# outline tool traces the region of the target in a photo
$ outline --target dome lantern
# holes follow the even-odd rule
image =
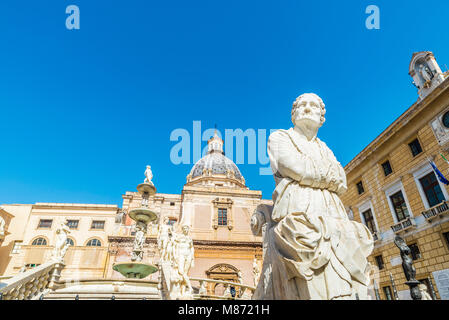
[[[190,174],[187,177],[187,181],[186,185],[195,186],[193,185],[208,187],[242,188],[246,188],[244,179],[235,163],[230,159],[226,157],[223,148],[223,140],[218,135],[215,130],[214,136],[208,140],[208,148],[207,154],[196,163],[191,170]]]

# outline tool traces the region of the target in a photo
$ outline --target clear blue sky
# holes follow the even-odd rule
[[[219,129],[255,129],[290,128],[291,103],[302,92],[315,92],[322,97],[327,107],[327,120],[319,135],[333,150],[340,162],[345,165],[396,118],[416,101],[417,93],[408,74],[408,65],[413,51],[432,50],[442,68],[449,63],[449,42],[447,37],[449,1],[377,1],[218,1],[138,1],[62,0],[30,1],[0,1],[1,68],[0,73],[0,203],[68,202],[121,204],[121,195],[143,181],[145,165],[151,164],[158,192],[179,194],[192,165],[175,165],[170,162],[170,150],[175,143],[170,141],[170,133],[178,127],[192,131],[192,121],[201,120],[203,129],[213,127],[216,122]],[[274,185],[272,177],[259,175],[259,165],[239,165],[249,187],[263,191],[264,198],[270,198]],[[81,30],[65,29],[65,7],[71,4],[79,5],[81,13]],[[370,4],[379,5],[381,12],[381,30],[365,29],[365,8]]]

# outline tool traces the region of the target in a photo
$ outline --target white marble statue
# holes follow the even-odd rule
[[[430,71],[429,67],[422,64],[419,67],[419,71],[421,75],[425,81],[426,82],[430,82],[432,80],[433,76],[432,72]]]
[[[153,184],[152,182],[153,176],[151,169],[151,166],[147,165],[146,167],[145,174],[145,178],[144,183]]]
[[[0,216],[0,236],[5,236],[5,227],[6,223],[4,219],[2,219],[4,218]]]
[[[201,282],[198,294],[201,295],[207,295],[206,283],[205,281],[201,281]]]
[[[180,297],[183,298],[192,295],[193,291],[188,274],[190,268],[194,266],[194,251],[193,242],[189,234],[190,227],[187,225],[183,225],[181,234],[178,233],[174,235],[173,258],[173,269],[175,269],[180,278]]]
[[[231,290],[231,286],[229,285],[225,285],[225,289],[223,293],[223,297],[226,298],[232,298]]]
[[[254,257],[253,264],[253,274],[254,286],[257,286],[258,281],[259,283],[260,274],[260,270],[257,259],[255,258]]]
[[[433,300],[431,296],[430,295],[427,290],[427,286],[423,283],[422,283],[418,285],[418,287],[422,297],[421,300]]]
[[[159,224],[158,232],[157,237],[157,243],[160,254],[160,257],[161,261],[170,261],[171,249],[172,248],[171,241],[172,227],[173,226],[168,224],[169,219],[168,217],[164,217],[163,222]]]
[[[241,271],[238,271],[237,275],[238,277],[238,281],[241,285],[243,282],[243,277]]]
[[[55,246],[53,250],[51,259],[54,261],[61,262],[64,260],[64,257],[69,246],[69,243],[67,242],[68,236],[69,233],[70,235],[70,229],[67,224],[67,221],[61,223],[59,228],[56,231],[56,241]]]
[[[367,258],[373,250],[373,239],[369,230],[363,225],[349,219],[339,196],[347,190],[345,171],[330,149],[317,136],[318,131],[325,121],[325,106],[321,98],[314,94],[304,94],[297,98],[293,105],[291,116],[294,127],[287,130],[278,130],[271,135],[268,142],[268,152],[276,186],[273,195],[274,206],[268,221],[265,235],[267,243],[267,248],[262,268],[262,275],[252,299],[313,300],[360,299],[368,299],[368,288],[369,280],[366,275],[368,264]]]
[[[119,224],[123,223],[123,219],[126,215],[126,211],[122,210],[118,212],[115,217],[115,223]]]
[[[145,224],[141,222],[137,222],[135,227],[136,231],[134,243],[133,247],[133,251],[131,260],[141,262],[143,259],[143,249],[145,241],[146,226]]]

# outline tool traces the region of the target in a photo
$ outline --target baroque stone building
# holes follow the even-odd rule
[[[376,268],[375,274],[377,299],[410,299],[409,292],[401,265],[399,250],[393,243],[394,235],[399,234],[404,238],[411,250],[417,274],[416,278],[426,284],[429,292],[442,299],[449,299],[449,188],[439,180],[429,161],[433,161],[444,176],[449,177],[449,165],[440,154],[449,159],[449,81],[448,72],[443,73],[431,52],[414,53],[408,70],[418,90],[419,99],[362,151],[345,167],[349,189],[342,197],[349,216],[367,225],[373,234],[375,241],[375,248],[369,262]]]
[[[261,266],[262,252],[262,238],[253,236],[250,226],[251,215],[260,204],[271,204],[272,200],[263,200],[261,191],[251,190],[246,186],[244,178],[236,165],[223,153],[223,141],[215,134],[208,142],[208,153],[194,165],[180,194],[167,194],[157,193],[149,198],[149,208],[159,214],[159,220],[148,227],[144,250],[144,262],[154,264],[158,262],[159,258],[156,241],[159,223],[166,217],[176,230],[185,224],[190,226],[190,233],[194,242],[195,260],[189,275],[192,279],[204,278],[242,283],[249,286],[254,286],[253,263],[255,258]],[[71,281],[84,285],[95,283],[95,290],[100,290],[99,284],[113,285],[115,281],[126,280],[123,276],[112,268],[115,263],[129,260],[132,251],[135,231],[134,222],[128,215],[129,210],[141,206],[142,196],[137,192],[128,191],[124,194],[122,209],[115,205],[38,203],[31,205],[2,205],[0,212],[4,225],[4,232],[0,239],[3,243],[0,248],[0,281],[41,264],[48,260],[55,243],[55,231],[60,223],[67,220],[71,231],[69,238],[70,245],[65,258],[65,267],[62,271],[61,282],[68,286]],[[208,293],[212,295],[221,295],[225,289],[221,283],[208,283]],[[159,280],[158,271],[141,281],[155,289]]]

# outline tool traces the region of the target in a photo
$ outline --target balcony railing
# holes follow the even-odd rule
[[[446,201],[443,202],[423,212],[422,213],[426,220],[429,221],[430,221],[435,218],[439,217],[448,212],[449,212],[449,203]]]
[[[255,288],[251,286],[245,285],[241,283],[211,279],[197,278],[189,278],[193,282],[199,282],[199,288],[198,294],[194,294],[194,299],[197,300],[251,300],[252,295],[254,294]],[[224,291],[221,295],[215,295],[214,292],[209,292],[206,288],[205,284],[212,284],[211,288],[219,284],[223,285]],[[232,286],[235,290],[235,295],[232,295],[231,290]]]
[[[0,289],[0,297],[4,300],[34,300],[40,298],[41,295],[45,295],[48,291],[52,289],[55,283],[59,279],[62,268],[64,268],[64,264],[57,262],[49,262],[17,275],[8,279],[4,282],[5,286]]]
[[[413,217],[409,217],[404,220],[403,220],[392,226],[391,227],[394,233],[399,233],[416,227],[416,224]]]

